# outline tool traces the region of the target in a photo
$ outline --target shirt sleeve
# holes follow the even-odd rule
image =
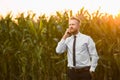
[[[93,71],[94,72],[96,68],[97,64],[99,58],[97,52],[94,41],[93,41],[91,37],[89,37],[88,45],[88,49],[90,54],[91,60],[91,64],[90,71]]]
[[[56,49],[56,53],[63,53],[66,49],[67,48],[65,42],[64,38],[63,40],[62,38],[60,42],[58,42]]]

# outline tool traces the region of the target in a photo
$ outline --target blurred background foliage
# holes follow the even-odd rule
[[[6,17],[0,16],[0,80],[67,80],[67,63],[66,53],[61,55],[56,54],[55,49],[58,42],[61,38],[65,31],[68,26],[68,18],[73,15],[72,11],[66,11],[62,12],[56,11],[56,15],[50,15],[49,18],[44,14],[39,16],[37,19],[34,19],[36,14],[35,14],[31,12],[26,15],[28,16],[24,16],[24,13],[19,14],[14,20],[10,12]],[[120,35],[120,14],[113,16],[105,13],[101,13],[97,11],[91,14],[86,10],[83,8],[79,10],[77,14],[74,15],[78,16],[80,20],[81,18],[81,23],[80,32],[91,36],[95,42],[96,43],[96,47],[100,58],[98,62],[98,65],[95,72],[96,73],[95,78],[95,80],[120,80]]]

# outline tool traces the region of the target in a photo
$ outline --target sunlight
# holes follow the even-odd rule
[[[120,8],[119,1],[115,0],[109,0],[111,1],[108,0],[104,0],[106,1],[101,1],[101,11],[104,12],[109,13],[113,15],[117,15],[120,11]]]
[[[120,6],[118,1],[116,0],[109,0],[111,1],[107,0],[76,0],[78,1],[70,0],[29,0],[31,1],[23,0],[0,0],[0,14],[5,15],[9,12],[11,11],[13,14],[14,15],[18,14],[16,13],[26,12],[30,10],[31,10],[38,15],[43,14],[49,15],[54,14],[55,14],[56,10],[57,11],[72,10],[74,14],[75,13],[76,13],[83,7],[91,13],[95,12],[96,10],[100,10],[100,12],[104,13],[108,13],[113,15],[117,15],[120,11]]]

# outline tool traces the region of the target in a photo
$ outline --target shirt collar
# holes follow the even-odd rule
[[[72,35],[73,38],[74,36],[78,37],[82,34],[79,32],[75,35]]]

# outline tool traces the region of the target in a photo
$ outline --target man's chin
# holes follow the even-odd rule
[[[70,33],[72,34],[75,33],[71,31]]]
[[[69,32],[73,34],[75,32],[76,31],[71,31]]]
[[[70,33],[73,34],[73,35],[79,33],[76,31]]]

